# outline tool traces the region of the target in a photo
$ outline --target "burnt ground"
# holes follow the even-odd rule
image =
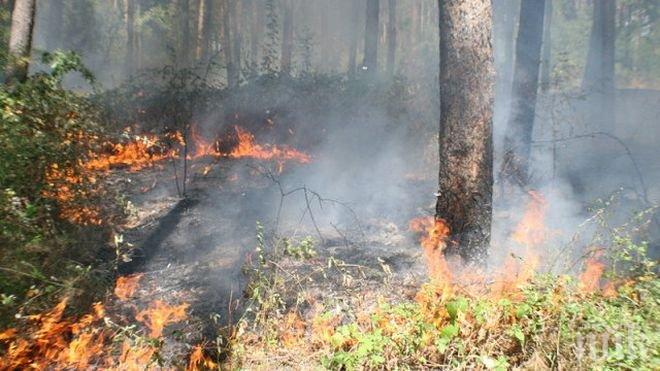
[[[188,320],[166,327],[161,355],[173,365],[184,362],[191,346],[204,342],[213,343],[225,327],[238,319],[247,278],[242,269],[246,260],[252,257],[256,244],[256,226],[258,221],[264,224],[267,235],[272,235],[280,198],[280,188],[255,167],[263,165],[250,160],[224,160],[214,162],[211,172],[202,176],[207,162],[193,164],[191,181],[185,198],[178,198],[171,165],[116,175],[116,182],[124,187],[134,207],[134,214],[124,233],[124,245],[133,244],[131,256],[120,266],[119,275],[144,274],[132,299],[122,302],[111,296],[106,305],[110,313],[124,318],[141,328],[141,324],[130,321],[136,311],[146,308],[157,299],[173,305],[188,303]],[[420,252],[404,225],[398,225],[384,219],[360,221],[356,220],[352,228],[343,229],[334,224],[322,222],[322,211],[316,208],[318,230],[312,224],[300,222],[281,227],[284,235],[308,235],[316,237],[319,262],[331,256],[349,264],[360,264],[357,274],[369,279],[376,287],[384,283],[383,266],[391,267],[394,273],[405,275],[410,285],[424,270]],[[291,207],[294,211],[304,218],[307,210]]]

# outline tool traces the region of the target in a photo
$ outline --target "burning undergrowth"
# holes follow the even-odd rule
[[[608,367],[640,367],[657,361],[658,336],[652,335],[657,329],[658,304],[652,299],[659,294],[654,262],[645,257],[645,244],[638,233],[648,227],[648,211],[636,216],[634,221],[616,228],[609,226],[590,236],[593,242],[582,249],[582,258],[559,270],[554,262],[558,232],[547,225],[548,201],[538,192],[532,192],[509,234],[509,245],[499,261],[486,268],[462,267],[459,260],[443,254],[450,231],[443,221],[428,217],[415,218],[409,224],[409,235],[422,245],[418,256],[427,264],[417,270],[401,262],[401,253],[415,262],[416,257],[394,245],[381,249],[368,242],[365,247],[381,257],[367,261],[354,252],[360,246],[347,244],[343,249],[317,245],[313,254],[292,254],[303,241],[273,241],[274,253],[261,258],[253,266],[253,280],[249,290],[253,314],[240,323],[233,342],[232,367],[273,368],[296,365],[302,368],[326,367],[332,369],[453,368],[574,368],[597,365]],[[582,232],[589,229],[587,224],[604,225],[604,209],[598,209],[585,221]]]

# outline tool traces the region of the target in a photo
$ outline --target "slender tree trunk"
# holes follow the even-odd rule
[[[543,0],[521,0],[520,21],[516,46],[516,55],[512,93],[512,106],[505,135],[504,156],[501,175],[503,184],[509,183],[523,187],[528,183],[528,170],[532,136],[537,97],[542,42],[543,36],[543,25],[545,4]]]
[[[222,47],[224,48],[225,60],[227,72],[227,81],[228,87],[235,87],[238,83],[238,75],[233,54],[232,36],[230,20],[231,22],[231,3],[236,0],[225,0],[223,3],[222,16],[223,14],[223,43]]]
[[[282,38],[281,61],[281,69],[282,74],[287,75],[291,73],[291,67],[293,51],[293,40],[294,22],[293,5],[292,0],[281,0],[283,9],[283,27]]]
[[[126,0],[125,5],[125,17],[126,27],[127,43],[125,63],[125,69],[127,76],[131,76],[135,73],[136,63],[136,54],[137,48],[136,41],[137,41],[135,29],[135,17],[136,7],[135,0]]]
[[[518,18],[518,12],[520,8],[517,0],[493,0],[493,5],[494,11],[493,15],[494,19],[494,30],[497,35],[497,40],[501,40],[501,47],[497,50],[499,70],[497,76],[497,101],[505,103],[509,101],[506,98],[510,97],[511,92],[514,58],[514,35]]]
[[[242,8],[240,0],[233,0],[230,14],[230,21],[232,29],[232,33],[233,43],[232,52],[234,59],[235,75],[235,85],[238,85],[240,78],[242,63],[241,64],[242,56],[241,57],[242,49],[242,24],[241,20],[242,14]]]
[[[46,48],[50,51],[63,48],[62,36],[63,30],[64,0],[51,0],[47,2],[47,13],[48,15],[45,39]]]
[[[203,59],[207,53],[206,51],[207,47],[206,43],[209,23],[210,19],[209,9],[208,8],[211,2],[210,0],[198,0],[197,27],[197,34],[196,43],[195,58],[199,60]]]
[[[190,17],[190,7],[189,0],[179,0],[179,18],[180,42],[178,53],[178,61],[180,67],[190,67],[191,47],[191,33],[189,21]]]
[[[7,65],[5,73],[5,79],[7,83],[22,82],[26,80],[29,68],[36,8],[36,0],[16,0],[13,7],[9,46],[9,54],[11,59]]]
[[[597,125],[605,131],[612,131],[614,127],[615,84],[614,79],[615,70],[614,65],[616,28],[615,22],[616,6],[616,0],[600,0],[594,1],[593,21],[589,45],[588,57],[583,80],[583,88],[586,92],[590,115],[589,120],[592,125]]]
[[[246,8],[250,10],[250,55],[251,61],[250,61],[252,72],[256,73],[258,68],[259,62],[260,36],[262,31],[263,13],[263,7],[255,0],[248,0],[246,3]]]
[[[379,0],[367,0],[366,15],[365,44],[365,53],[363,67],[367,72],[370,77],[375,77],[378,69],[378,53],[379,19],[380,6],[379,5]]]
[[[388,0],[388,18],[387,41],[388,45],[387,64],[387,71],[389,76],[393,76],[395,70],[397,38],[397,23],[396,4],[396,0]]]
[[[350,34],[348,64],[348,76],[353,77],[357,70],[357,62],[358,40],[358,36],[360,28],[359,23],[360,18],[359,15],[361,11],[363,3],[361,0],[352,0],[351,28],[352,32]]]
[[[439,134],[439,186],[436,210],[436,217],[445,221],[450,228],[452,241],[463,259],[470,262],[479,263],[485,262],[490,242],[490,232],[492,216],[492,164],[493,160],[492,135],[494,68],[491,40],[491,0],[446,1],[439,0],[440,62],[440,80],[441,114]]]
[[[549,89],[551,81],[551,58],[552,40],[551,36],[552,16],[553,11],[552,0],[546,0],[545,3],[544,19],[543,32],[543,42],[541,72],[540,82],[541,90],[545,92]]]

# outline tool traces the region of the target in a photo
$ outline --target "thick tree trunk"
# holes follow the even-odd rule
[[[36,8],[36,0],[16,0],[13,7],[9,46],[9,54],[11,59],[7,65],[5,73],[5,79],[7,83],[18,82],[22,82],[26,80],[29,68]]]
[[[388,45],[387,64],[387,71],[389,76],[393,75],[395,70],[397,38],[397,23],[396,4],[396,0],[388,0],[388,17],[387,40]]]
[[[287,75],[291,73],[291,67],[293,51],[293,40],[294,22],[293,5],[292,0],[281,0],[283,9],[283,29],[282,36],[281,59],[281,65],[280,69],[282,74]]]
[[[445,221],[451,230],[451,240],[464,260],[476,263],[484,263],[490,242],[490,232],[492,216],[492,170],[493,156],[492,133],[494,68],[491,40],[491,0],[447,1],[439,0],[440,27],[440,80],[441,114],[439,134],[439,186],[436,209],[436,217]]]
[[[523,187],[528,183],[528,171],[531,143],[537,98],[543,29],[544,13],[545,5],[543,0],[521,0],[520,21],[516,45],[516,55],[512,93],[512,105],[505,136],[504,155],[500,180],[506,185],[511,184]]]
[[[360,18],[359,16],[363,3],[361,0],[352,0],[351,28],[349,47],[348,66],[348,75],[352,77],[354,76],[357,70],[357,63],[358,41],[358,35],[360,31],[359,22]]]
[[[551,62],[552,36],[551,38],[552,15],[553,11],[552,0],[546,0],[545,3],[544,19],[543,32],[543,42],[540,83],[541,90],[545,92],[549,89],[551,82]]]
[[[583,88],[586,93],[590,111],[589,120],[592,125],[596,125],[604,131],[612,131],[614,127],[615,84],[614,79],[615,70],[614,65],[616,29],[615,21],[616,5],[616,0],[600,0],[594,1],[593,22],[591,32],[587,62],[583,82]]]
[[[365,51],[363,67],[369,76],[374,77],[376,76],[378,68],[378,58],[379,14],[380,11],[379,0],[367,0],[366,15],[365,44]]]

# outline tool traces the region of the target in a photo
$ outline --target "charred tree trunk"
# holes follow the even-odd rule
[[[615,102],[614,61],[616,32],[615,28],[616,0],[598,0],[593,3],[593,22],[591,32],[587,62],[583,82],[583,88],[586,92],[590,115],[589,120],[592,125],[598,125],[602,130],[609,131],[614,130]]]
[[[282,35],[281,58],[281,65],[280,69],[282,74],[289,75],[291,71],[292,58],[293,52],[293,45],[294,17],[292,0],[282,0],[283,14],[283,28]]]
[[[388,0],[388,17],[387,40],[388,45],[387,64],[387,71],[389,76],[393,76],[395,70],[397,38],[397,23],[396,4],[396,0]]]
[[[541,90],[545,92],[549,89],[551,82],[551,57],[552,41],[551,32],[553,8],[552,4],[552,0],[546,0],[545,3],[544,19],[543,32],[543,42],[541,72],[540,80]]]
[[[379,13],[380,11],[379,0],[367,0],[366,15],[365,44],[365,51],[363,69],[366,69],[367,75],[371,77],[375,77],[378,69],[378,54],[379,32]]]
[[[352,31],[350,35],[349,51],[348,62],[348,75],[352,77],[354,76],[357,70],[358,35],[360,28],[358,24],[360,19],[359,15],[362,8],[361,6],[362,2],[361,0],[353,0],[352,3],[351,26]]]
[[[440,62],[440,80],[441,114],[439,134],[439,186],[436,209],[436,217],[445,221],[450,228],[452,240],[462,258],[469,262],[484,263],[490,242],[490,232],[492,216],[492,168],[493,156],[492,133],[494,67],[491,40],[491,0],[447,1],[439,0]]]
[[[22,82],[26,80],[29,68],[36,8],[36,0],[16,0],[13,9],[8,53],[11,59],[7,65],[5,73],[5,80],[7,83]]]
[[[545,6],[544,1],[538,0],[521,0],[520,21],[516,45],[516,55],[512,93],[512,105],[510,115],[506,129],[501,177],[502,184],[511,184],[525,187],[528,182],[528,170],[532,136],[537,97],[543,29],[544,12]]]

